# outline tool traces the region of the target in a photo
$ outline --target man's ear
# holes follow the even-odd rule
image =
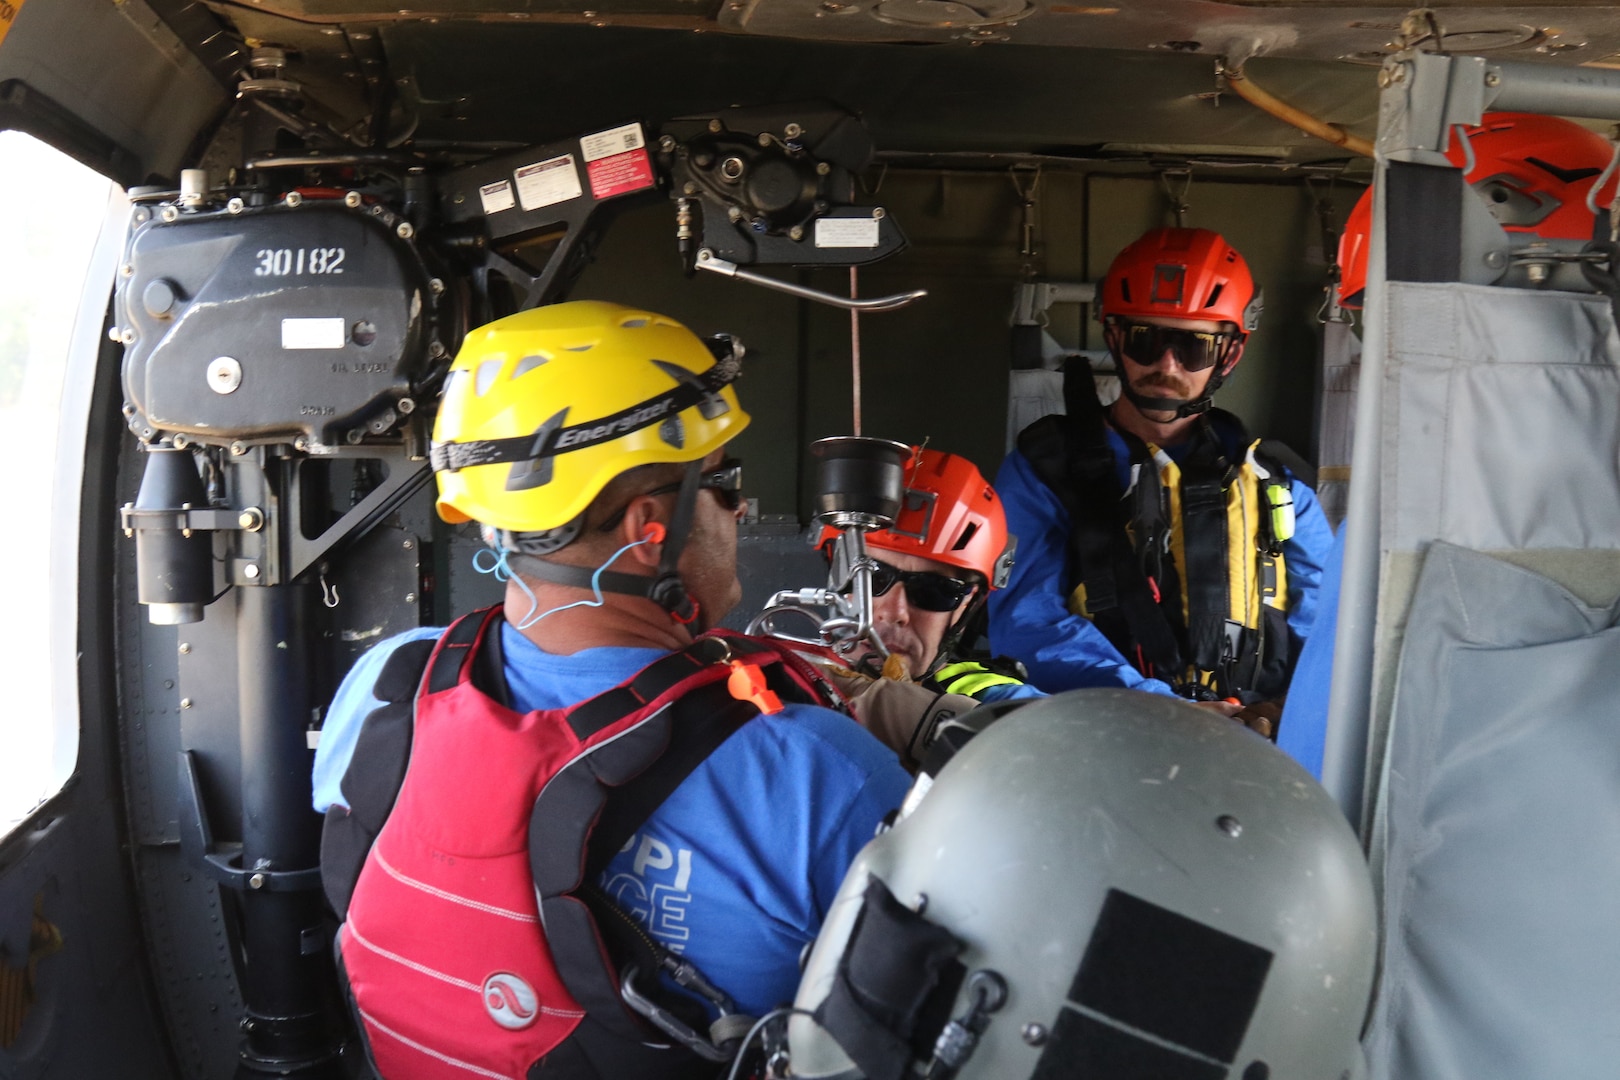
[[[1234,370],[1242,356],[1246,343],[1246,338],[1240,338],[1231,345],[1229,354],[1225,361],[1220,369],[1220,374],[1223,379],[1229,375]]]
[[[630,558],[648,567],[658,567],[666,537],[666,524],[662,519],[663,508],[658,499],[643,495],[631,500],[615,533],[618,547],[632,545],[622,558]]]

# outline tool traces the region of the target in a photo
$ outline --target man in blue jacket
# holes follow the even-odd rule
[[[849,863],[903,796],[910,781],[891,753],[847,716],[790,694],[816,684],[803,672],[784,683],[790,659],[748,638],[699,636],[737,602],[736,519],[741,502],[740,467],[723,449],[749,422],[731,386],[741,357],[660,315],[585,300],[522,312],[470,334],[449,375],[433,438],[441,517],[480,524],[494,572],[508,581],[503,615],[476,639],[426,628],[384,641],[349,672],[329,711],[315,766],[315,808],[328,812],[322,874],[345,923],[338,945],[369,1047],[385,1077],[437,1074],[446,1061],[484,1075],[517,1075],[537,1062],[561,1075],[676,1077],[715,1068],[700,1057],[712,1018],[757,1016],[793,998],[800,954],[815,938]],[[408,769],[394,761],[397,792],[354,880],[351,837],[365,795],[389,769],[383,722],[402,704]],[[600,975],[619,919],[633,925],[641,995],[664,1009],[664,1022],[640,1023],[628,966],[597,989],[569,973]],[[712,742],[689,743],[687,734],[747,706]],[[479,834],[478,822],[520,822],[511,843]],[[581,880],[560,896],[545,881],[546,866]],[[426,667],[394,662],[435,647]],[[660,789],[642,784],[659,769],[672,779]],[[614,791],[643,785],[630,803]],[[467,658],[443,663],[448,648]]]
[[[996,478],[1011,530],[1020,537],[1019,558],[1007,587],[989,597],[991,648],[1021,658],[1038,688],[1052,692],[1083,686],[1121,685],[1206,702],[1272,736],[1293,659],[1314,618],[1316,585],[1332,532],[1310,488],[1281,464],[1263,441],[1251,440],[1236,417],[1211,407],[1213,395],[1236,366],[1260,312],[1259,296],[1244,259],[1221,236],[1206,229],[1152,230],[1117,255],[1102,285],[1099,317],[1120,378],[1121,397],[1106,409],[1099,404],[1088,365],[1072,360],[1064,382],[1068,416],[1048,416],[1027,428]]]

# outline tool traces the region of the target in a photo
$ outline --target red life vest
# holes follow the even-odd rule
[[[458,619],[437,642],[418,686],[405,779],[355,882],[337,947],[374,1064],[387,1080],[522,1078],[589,1019],[639,1046],[661,1037],[621,1003],[616,963],[581,892],[590,889],[608,860],[695,765],[771,700],[757,693],[766,682],[794,700],[827,700],[801,663],[769,642],[716,632],[653,663],[620,686],[572,707],[520,714],[504,706],[473,684],[475,661],[499,628],[499,608]],[[663,789],[649,795],[647,781],[664,774]],[[662,758],[678,766],[654,768]]]

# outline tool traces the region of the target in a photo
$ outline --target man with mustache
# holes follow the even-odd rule
[[[1064,375],[1067,416],[1047,416],[1023,431],[996,479],[1011,530],[1020,537],[1019,561],[1006,588],[990,596],[991,647],[1023,660],[1035,685],[1049,693],[1081,686],[1123,685],[1207,703],[1273,738],[1291,666],[1314,620],[1316,587],[1333,533],[1310,488],[1276,459],[1287,450],[1249,437],[1236,416],[1212,407],[1213,395],[1234,370],[1260,317],[1260,295],[1243,257],[1218,234],[1205,229],[1159,228],[1144,235],[1116,256],[1100,289],[1099,315],[1119,379],[1120,398],[1103,408],[1087,362],[1073,358]]]

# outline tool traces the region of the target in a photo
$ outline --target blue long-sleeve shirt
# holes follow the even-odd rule
[[[994,482],[1006,512],[1009,530],[1018,537],[1017,560],[1006,588],[992,593],[989,599],[990,640],[993,652],[1016,657],[1027,666],[1032,684],[1049,693],[1083,687],[1120,686],[1169,695],[1175,693],[1167,683],[1141,675],[1090,620],[1069,611],[1068,550],[1070,516],[1023,455],[1015,450],[1004,462]],[[1301,638],[1309,638],[1315,617],[1317,587],[1334,534],[1310,487],[1289,474],[1296,519],[1294,536],[1283,544],[1289,599],[1288,623]],[[1118,468],[1121,491],[1129,485],[1130,452],[1123,438],[1109,429],[1108,438]],[[1219,431],[1229,457],[1243,452],[1236,432]],[[1185,454],[1185,446],[1166,449],[1173,460]]]

